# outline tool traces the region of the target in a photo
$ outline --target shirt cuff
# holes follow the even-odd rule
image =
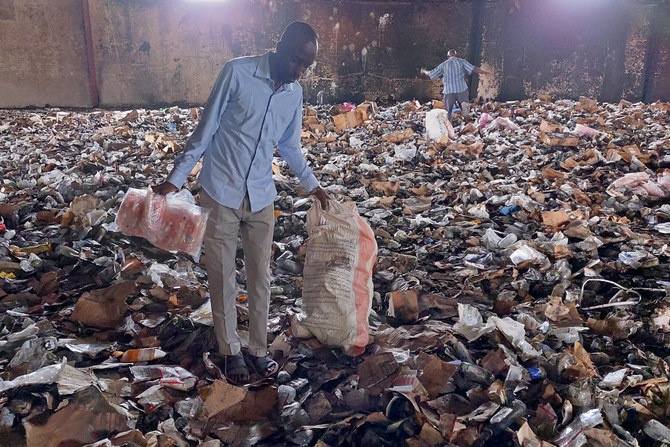
[[[167,182],[168,182],[175,186],[177,189],[181,189],[188,175],[189,174],[185,175],[179,172],[176,169],[172,171],[172,172],[168,177]]]
[[[308,177],[304,179],[301,179],[300,181],[303,187],[309,192],[313,191],[315,189],[320,186],[319,182],[313,174],[314,173],[310,173]]]

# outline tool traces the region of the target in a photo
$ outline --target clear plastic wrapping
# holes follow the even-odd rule
[[[190,192],[184,190],[176,194],[170,194],[166,196],[155,194],[150,190],[142,190],[129,188],[122,202],[116,217],[116,223],[122,233],[145,238],[154,245],[159,248],[187,253],[198,259],[206,227],[207,220],[210,210],[195,205],[194,200]]]

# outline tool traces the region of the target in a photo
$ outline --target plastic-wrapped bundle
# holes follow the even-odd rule
[[[620,188],[625,187],[632,188],[640,186],[651,180],[648,174],[644,172],[636,172],[627,174],[620,178],[616,180],[612,184],[614,188]]]
[[[125,195],[116,217],[115,221],[121,232],[129,235],[142,237],[143,233],[139,226],[144,208],[144,201],[147,191],[130,188]]]
[[[121,232],[126,234],[145,238],[158,248],[186,253],[198,258],[206,227],[207,220],[210,210],[195,205],[193,198],[189,192],[185,190],[177,194],[171,194],[166,196],[155,194],[149,190],[141,190],[130,188],[127,192],[117,213],[116,222]]]
[[[636,172],[627,174],[613,182],[611,187],[617,188],[621,188],[625,187],[630,188],[637,194],[648,195],[656,197],[668,197],[670,194],[670,176],[663,174],[658,176],[658,181],[656,182],[652,181],[647,173],[643,172]]]
[[[573,132],[574,133],[580,136],[589,137],[596,137],[601,136],[602,132],[587,126],[578,123],[578,124],[575,125],[575,128]]]

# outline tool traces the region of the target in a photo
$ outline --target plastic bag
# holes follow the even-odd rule
[[[651,179],[648,174],[644,172],[636,172],[627,174],[613,182],[613,188],[619,188],[626,187],[631,188],[643,185]]]
[[[457,323],[453,326],[454,332],[458,333],[464,336],[470,343],[485,334],[495,330],[495,326],[490,320],[485,326],[483,323],[483,319],[479,311],[473,306],[468,304],[458,303],[458,309],[459,319]]]
[[[500,128],[509,130],[517,132],[521,132],[521,128],[515,123],[509,119],[504,117],[500,117],[494,118],[487,113],[482,113],[479,118],[477,122],[477,127],[490,131]]]
[[[433,109],[426,113],[425,124],[428,138],[440,142],[448,142],[449,139],[454,140],[456,137],[455,132],[452,125],[448,119],[448,114],[446,110],[442,109]]]
[[[395,158],[404,161],[410,161],[415,158],[417,152],[417,148],[412,144],[405,145],[397,145],[394,152]]]
[[[518,125],[511,121],[510,119],[502,117],[497,117],[488,124],[483,127],[487,127],[487,130],[491,130],[499,128],[507,129],[513,131],[518,132],[522,129]]]
[[[121,204],[115,221],[122,233],[145,238],[158,248],[183,252],[189,254],[198,260],[210,210],[196,206],[193,197],[188,190],[184,190],[177,194],[170,194],[166,196],[155,194],[150,190],[142,190],[129,188]]]
[[[528,245],[523,245],[513,252],[510,256],[511,261],[516,265],[518,265],[524,262],[533,261],[540,263],[544,262],[546,256],[541,253]]]
[[[481,129],[483,129],[491,118],[489,114],[487,113],[482,113],[479,118],[477,122],[477,127]]]
[[[492,315],[487,322],[487,327],[491,321],[509,341],[514,346],[522,352],[522,355],[528,358],[537,357],[541,355],[541,352],[537,351],[526,339],[525,328],[522,323],[515,321],[508,317],[501,318]]]
[[[331,199],[328,210],[322,210],[319,200],[315,202],[307,213],[307,230],[309,235],[304,269],[303,304],[302,312],[294,318],[292,328],[294,336],[301,338],[314,336],[324,345],[341,347],[351,355],[360,355],[365,349],[369,340],[369,329],[368,318],[371,310],[373,290],[372,273],[377,253],[377,246],[374,234],[369,226],[359,215],[354,202],[341,204]]]
[[[575,128],[573,132],[574,133],[580,136],[589,137],[595,137],[600,136],[602,132],[587,126],[578,123],[578,124],[575,125]]]
[[[177,366],[155,365],[142,365],[140,366],[131,366],[130,370],[136,382],[140,382],[159,379],[161,385],[171,388],[183,391],[187,391],[191,389],[196,385],[198,378],[193,374],[184,368]]]

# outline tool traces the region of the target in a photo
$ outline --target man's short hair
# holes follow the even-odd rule
[[[310,40],[316,43],[318,42],[318,38],[317,34],[313,28],[308,24],[304,22],[296,21],[289,24],[285,29],[281,37],[281,41]]]
[[[448,52],[448,56],[453,57],[457,56],[458,54],[456,50],[454,49],[450,49]]]

